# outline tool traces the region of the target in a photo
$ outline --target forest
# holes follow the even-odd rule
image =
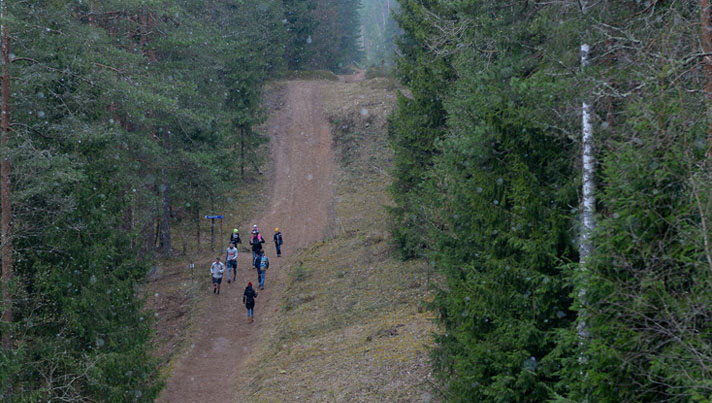
[[[395,152],[393,234],[403,258],[425,258],[444,276],[431,306],[444,330],[437,335],[432,361],[449,401],[707,401],[712,395],[712,329],[710,229],[710,174],[712,77],[710,1],[617,1],[595,0],[544,2],[402,0],[396,20],[404,33],[398,39],[397,77],[411,92],[402,96],[391,120],[390,140]]]
[[[2,401],[153,401],[163,383],[150,341],[152,316],[137,290],[158,259],[182,253],[170,237],[177,229],[200,232],[200,217],[219,204],[231,202],[228,190],[247,182],[257,173],[264,157],[260,147],[267,139],[255,129],[265,119],[261,96],[265,81],[283,76],[290,70],[339,68],[359,57],[357,4],[354,0],[328,1],[176,0],[54,0],[26,1],[0,0],[2,59],[2,301],[0,376]]]
[[[419,0],[0,0],[0,255],[2,266],[0,393],[2,401],[154,401],[165,381],[152,341],[154,316],[139,290],[161,260],[187,254],[175,234],[200,234],[202,217],[220,205],[242,206],[231,190],[255,182],[268,158],[264,90],[269,83],[319,69],[343,75],[369,66],[398,79],[398,104],[387,122],[392,154],[388,237],[394,254],[406,262],[424,262],[434,273],[432,296],[423,298],[437,325],[428,362],[439,382],[433,388],[441,400],[458,402],[625,401],[706,401],[712,398],[712,82],[712,6],[709,0],[565,0],[559,1]]]

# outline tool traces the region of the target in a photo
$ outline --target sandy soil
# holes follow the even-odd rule
[[[255,309],[256,319],[254,324],[246,323],[246,312],[242,303],[242,294],[248,281],[256,282],[256,272],[250,268],[251,255],[242,252],[238,259],[238,282],[228,285],[226,275],[223,280],[221,294],[207,296],[208,300],[195,315],[195,329],[190,336],[192,343],[183,356],[177,357],[178,363],[158,401],[163,402],[228,402],[241,400],[234,380],[241,375],[241,364],[253,345],[259,342],[262,313],[276,309],[280,301],[279,288],[270,283],[280,277],[279,272],[298,248],[304,247],[322,239],[327,231],[333,195],[332,177],[334,172],[334,160],[331,131],[322,106],[323,90],[328,83],[321,81],[295,81],[286,83],[284,105],[273,113],[266,126],[271,139],[272,167],[268,173],[271,177],[270,195],[262,213],[249,223],[243,223],[242,229],[256,223],[269,241],[264,245],[272,268],[267,272],[264,292],[259,290]],[[271,238],[275,227],[279,227],[284,236],[283,257],[277,259]],[[209,281],[208,267],[196,269],[205,271],[205,281]]]

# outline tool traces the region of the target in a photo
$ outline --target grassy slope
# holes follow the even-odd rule
[[[334,128],[336,148],[340,164],[336,179],[335,215],[329,239],[299,253],[293,264],[283,270],[279,279],[270,279],[273,284],[282,284],[282,305],[265,317],[265,336],[248,358],[240,381],[243,400],[266,401],[288,401],[298,399],[309,401],[431,401],[431,380],[426,348],[431,341],[431,333],[435,330],[428,313],[420,305],[428,292],[428,276],[423,264],[393,260],[393,248],[388,239],[386,206],[390,204],[387,189],[390,179],[387,173],[392,163],[386,137],[386,118],[395,105],[395,87],[391,80],[380,78],[356,84],[332,83],[324,104]]]

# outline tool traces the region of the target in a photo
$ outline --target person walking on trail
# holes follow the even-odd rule
[[[244,292],[243,297],[243,304],[245,304],[247,311],[247,315],[248,323],[252,323],[254,318],[254,313],[255,299],[257,295],[256,291],[252,287],[252,283],[248,281],[248,284]]]
[[[275,243],[276,249],[276,253],[277,257],[281,257],[281,247],[283,243],[282,235],[278,228],[275,228],[275,233],[273,237]]]
[[[240,245],[241,241],[238,229],[236,228],[235,228],[230,236],[229,243],[235,245],[235,248],[239,243]]]
[[[256,224],[253,228],[252,235],[249,242],[252,247],[253,263],[253,268],[257,268],[257,256],[263,252],[262,244],[266,242],[265,241],[260,234],[258,230]]]
[[[258,257],[258,263],[256,264],[257,268],[258,280],[259,288],[264,291],[265,274],[269,267],[269,261],[267,257],[262,252]]]
[[[237,264],[238,250],[232,242],[226,252],[226,257],[228,277],[228,285],[232,281],[236,281],[236,272]]]
[[[216,261],[212,263],[210,271],[211,271],[213,288],[214,288],[214,294],[220,294],[220,286],[225,268],[224,264],[220,261],[220,257],[216,257]]]

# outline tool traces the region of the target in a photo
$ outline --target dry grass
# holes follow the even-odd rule
[[[422,301],[428,297],[428,275],[425,264],[393,260],[392,246],[388,239],[386,206],[391,204],[387,191],[392,156],[386,141],[386,118],[395,104],[394,82],[380,78],[356,84],[334,83],[324,103],[335,130],[335,144],[341,164],[336,179],[337,187],[333,221],[329,239],[301,252],[276,280],[284,285],[281,306],[265,316],[264,335],[246,361],[243,372],[241,401],[431,401],[433,397],[427,351],[434,328],[430,314],[422,310]]]
[[[330,71],[324,70],[299,70],[297,71],[291,71],[287,73],[283,79],[290,80],[319,80],[338,81],[339,79],[337,75]]]

